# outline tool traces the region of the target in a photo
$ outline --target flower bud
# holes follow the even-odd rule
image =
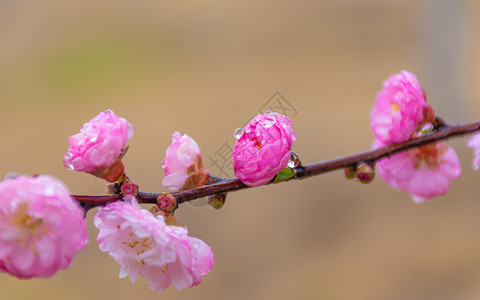
[[[346,178],[350,180],[355,178],[356,176],[356,169],[353,167],[349,167],[344,169],[344,174]]]
[[[157,198],[158,207],[162,210],[167,213],[172,213],[174,209],[175,209],[177,205],[177,201],[173,195],[171,194],[161,194],[163,195],[159,195]]]
[[[123,196],[132,195],[136,197],[138,194],[138,185],[132,180],[127,177],[127,178],[122,181],[120,185],[121,187],[121,193]]]
[[[357,179],[363,184],[367,184],[372,182],[375,176],[375,171],[374,167],[370,164],[365,162],[362,162],[357,165],[356,171],[357,169],[356,175]]]
[[[169,190],[189,189],[205,185],[210,177],[209,171],[204,168],[202,162],[200,149],[197,143],[191,138],[186,135],[181,136],[179,132],[175,132],[172,136],[172,143],[167,149],[165,158],[162,163],[162,167],[164,168],[165,176],[162,182],[162,185]]]

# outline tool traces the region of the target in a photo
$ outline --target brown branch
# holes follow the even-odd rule
[[[354,167],[361,162],[374,162],[380,159],[411,148],[433,143],[453,137],[464,135],[480,130],[480,121],[472,123],[456,125],[450,125],[437,116],[438,127],[437,131],[424,136],[418,137],[398,144],[390,145],[374,150],[307,165],[298,166],[294,169],[295,175],[291,180],[305,178],[335,170],[350,167]],[[171,193],[177,200],[178,204],[199,198],[216,194],[236,191],[249,188],[238,179],[224,179],[222,181],[192,189],[179,191]],[[87,196],[73,195],[86,209],[107,204],[120,199],[119,195],[101,196]],[[156,193],[138,192],[138,201],[141,203],[155,203],[158,196],[165,193]],[[274,183],[272,181],[268,184]]]

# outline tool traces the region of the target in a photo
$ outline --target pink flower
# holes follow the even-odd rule
[[[180,289],[197,285],[201,282],[201,275],[207,274],[213,265],[214,257],[210,247],[200,240],[189,236],[186,228],[166,225],[162,215],[153,216],[149,211],[140,208],[132,196],[131,204],[121,201],[112,203],[101,209],[94,219],[94,224],[99,230],[97,240],[102,251],[108,253],[121,267],[119,277],[123,278],[129,275],[132,282],[136,281],[138,275],[143,275],[152,290],[163,290],[171,284]]]
[[[205,185],[209,177],[209,172],[202,166],[201,153],[200,148],[194,140],[186,135],[181,136],[179,132],[175,132],[172,136],[172,144],[167,149],[165,158],[162,163],[165,174],[162,184],[165,187],[170,190],[187,189]]]
[[[44,278],[50,277],[58,271],[69,267],[75,254],[83,249],[87,242],[87,232],[83,217],[83,211],[79,206],[76,201],[72,199],[66,187],[58,180],[50,176],[42,175],[35,177],[21,176],[7,179],[0,183],[0,271],[24,279],[35,277]]]
[[[393,75],[383,83],[384,87],[377,95],[377,100],[371,114],[371,127],[375,134],[378,140],[386,144],[398,143],[410,139],[420,125],[428,118],[434,118],[434,113],[430,106],[427,110],[427,103],[420,85],[415,75],[407,71],[402,71],[401,73]]]
[[[292,123],[288,117],[277,113],[269,112],[262,115],[259,114],[248,123],[245,127],[243,133],[238,139],[234,147],[232,155],[234,171],[237,177],[245,184],[249,186],[259,186],[267,183],[281,170],[286,167],[291,156],[292,151],[291,147],[296,138],[296,133],[291,128]]]
[[[390,158],[385,158],[378,162],[378,174],[391,186],[397,189],[410,193],[415,202],[422,202],[436,196],[445,194],[448,190],[450,186],[450,179],[457,179],[461,173],[461,167],[459,159],[454,149],[439,142],[435,144],[423,146],[402,152],[394,155]],[[384,145],[377,142],[375,149]]]
[[[84,124],[80,132],[69,137],[70,146],[63,160],[66,169],[86,172],[111,182],[115,181],[123,174],[124,166],[121,159],[124,154],[126,142],[133,134],[133,128],[131,124],[123,118],[119,118],[110,110],[98,114],[95,118]]]
[[[467,143],[467,146],[473,148],[474,148],[474,152],[473,167],[476,171],[480,166],[480,133],[476,133]]]

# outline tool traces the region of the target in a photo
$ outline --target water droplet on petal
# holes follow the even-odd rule
[[[265,116],[265,118],[262,122],[262,124],[264,128],[268,128],[274,125],[276,121],[275,117],[270,115],[266,115],[268,116]]]
[[[109,109],[104,112],[106,113],[113,114],[113,111]]]
[[[275,113],[271,110],[268,110],[264,113],[266,114],[270,114]]]
[[[72,170],[74,169],[71,160],[73,158],[73,154],[70,152],[69,151],[66,155],[67,168],[68,170]]]
[[[6,180],[7,179],[11,179],[21,176],[21,174],[17,172],[10,172],[6,174],[4,179]]]
[[[295,152],[292,151],[291,156],[288,162],[288,167],[290,168],[294,168],[298,166],[300,162],[300,160],[298,156]]]
[[[244,129],[242,128],[237,128],[234,133],[234,135],[235,139],[239,139],[243,134],[244,133]]]

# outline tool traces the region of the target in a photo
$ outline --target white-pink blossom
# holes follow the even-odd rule
[[[167,149],[166,156],[162,162],[165,174],[162,184],[165,187],[170,190],[186,189],[200,186],[205,184],[209,177],[209,172],[203,167],[201,157],[201,152],[197,143],[191,138],[185,134],[182,136],[179,132],[175,132],[172,136],[172,143]]]
[[[143,276],[152,290],[163,290],[170,285],[180,289],[197,285],[201,282],[201,275],[207,274],[213,265],[214,256],[209,246],[199,239],[188,236],[188,230],[183,227],[166,225],[162,215],[154,216],[148,211],[139,207],[136,201],[130,197],[129,203],[121,201],[112,203],[101,209],[94,219],[94,224],[100,230],[97,239],[101,250],[108,253],[121,267],[119,277],[123,278],[129,276],[132,282],[136,281],[138,275]]]
[[[4,272],[19,278],[30,278],[34,277],[45,278],[50,277],[58,271],[69,267],[75,254],[83,249],[87,242],[87,231],[83,218],[84,212],[75,200],[71,198],[70,193],[61,181],[49,176],[42,175],[35,177],[21,176],[9,178],[0,183],[0,271]]]

